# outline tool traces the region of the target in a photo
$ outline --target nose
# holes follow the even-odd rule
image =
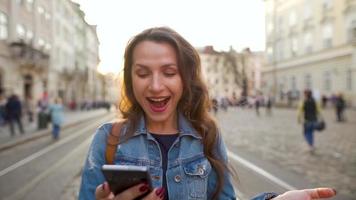
[[[150,80],[149,90],[152,92],[156,92],[156,93],[161,91],[163,89],[163,85],[161,77],[157,74],[154,74],[152,77],[151,82]]]

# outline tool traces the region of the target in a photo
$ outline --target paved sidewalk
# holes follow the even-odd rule
[[[264,109],[261,109],[260,116],[256,116],[255,109],[242,109],[230,108],[228,112],[222,111],[218,113],[217,118],[223,130],[224,138],[230,146],[242,151],[246,151],[254,154],[262,160],[272,162],[305,178],[316,187],[328,186],[333,187],[341,194],[347,196],[351,199],[356,196],[356,110],[346,110],[346,116],[348,121],[341,123],[337,123],[335,119],[335,115],[333,110],[327,110],[323,112],[327,125],[326,131],[320,132],[315,132],[315,138],[316,152],[313,154],[309,153],[307,146],[302,133],[302,125],[297,123],[296,111],[291,109],[274,109],[272,116],[267,116]]]
[[[9,128],[8,126],[2,127],[0,129],[0,150],[12,145],[23,142],[23,141],[49,133],[51,129],[51,125],[49,124],[47,129],[37,130],[37,120],[31,123],[27,122],[24,122],[24,121],[28,119],[23,119],[23,126],[25,131],[25,134],[20,134],[17,126],[15,125],[16,135],[11,137],[10,134]],[[109,112],[105,109],[97,109],[99,110],[81,111],[66,111],[64,114],[64,120],[63,127],[80,122],[81,121],[102,115],[104,115]]]

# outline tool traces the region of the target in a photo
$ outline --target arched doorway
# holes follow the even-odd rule
[[[33,94],[32,96],[33,90],[33,79],[32,75],[26,74],[28,75],[24,75],[24,99],[27,99],[32,98]]]

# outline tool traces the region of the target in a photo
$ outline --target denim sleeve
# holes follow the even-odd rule
[[[234,189],[232,182],[232,178],[229,172],[225,172],[224,177],[224,184],[218,198],[220,200],[227,200],[236,199],[236,197]],[[226,152],[226,147],[223,140],[221,135],[219,135],[216,142],[216,153],[221,160],[227,165],[228,161],[227,150]],[[217,175],[214,169],[212,171],[209,176],[208,183],[208,199],[212,199],[213,192],[215,191],[217,180]]]
[[[266,193],[262,193],[257,195],[250,200],[269,200],[273,199],[273,198],[278,196],[278,194],[277,193],[269,192],[264,192]]]
[[[101,167],[105,162],[105,157],[106,141],[107,135],[111,127],[109,123],[102,126],[95,132],[93,140],[88,152],[88,153],[82,173],[82,177],[80,189],[79,194],[79,200],[95,200],[95,191],[97,186],[103,183],[105,179],[101,171]]]

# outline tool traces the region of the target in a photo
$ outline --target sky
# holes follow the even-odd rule
[[[239,51],[248,46],[253,51],[263,51],[265,47],[264,14],[264,0],[72,0],[81,4],[81,8],[86,14],[86,21],[90,24],[96,24],[98,36],[100,42],[99,53],[101,61],[99,65],[99,70],[103,73],[111,72],[117,73],[122,69],[123,57],[123,53],[128,40],[138,33],[147,28],[158,26],[167,26],[175,30],[190,42],[194,47],[202,47],[208,45],[213,45],[216,50],[228,50],[230,46]]]

